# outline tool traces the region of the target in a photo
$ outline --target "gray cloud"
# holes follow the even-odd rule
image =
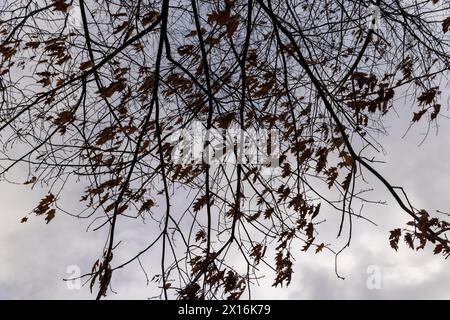
[[[374,205],[366,207],[365,214],[380,225],[375,227],[361,220],[355,222],[355,228],[351,247],[343,252],[339,260],[339,271],[346,279],[338,279],[334,272],[334,256],[326,252],[318,254],[300,252],[296,258],[293,282],[288,288],[272,288],[273,275],[270,271],[260,282],[260,286],[252,287],[253,298],[274,299],[437,299],[450,298],[450,293],[447,289],[450,284],[450,275],[447,271],[449,262],[427,250],[416,253],[401,245],[398,253],[391,250],[388,243],[388,231],[400,226],[409,220],[379,183],[375,182],[373,178],[367,177],[376,189],[372,194],[373,199],[387,199],[388,206]],[[0,299],[92,299],[88,286],[75,290],[70,290],[62,279],[68,276],[66,270],[69,265],[79,265],[87,273],[95,259],[101,255],[105,235],[103,231],[95,232],[86,232],[88,220],[79,220],[60,214],[47,226],[42,219],[35,217],[25,224],[19,224],[20,219],[38,202],[45,189],[30,192],[26,186],[1,183],[0,188],[1,200],[0,208]],[[450,157],[448,121],[443,122],[438,137],[431,135],[422,146],[417,147],[423,127],[414,128],[405,139],[401,138],[410,123],[406,116],[401,120],[391,116],[387,124],[391,126],[389,136],[380,138],[387,152],[386,164],[376,166],[392,183],[404,186],[414,204],[419,208],[425,208],[430,211],[449,208],[448,198],[450,167],[447,161]],[[133,263],[127,269],[118,271],[112,282],[112,287],[118,294],[109,294],[108,298],[145,299],[157,294],[158,290],[154,285],[146,286],[145,275],[137,263]],[[127,239],[126,246],[116,258],[122,262],[148,243],[155,231],[149,223],[137,227],[135,223],[124,223],[119,231],[121,237]],[[367,268],[372,265],[378,266],[381,271],[381,290],[369,290],[366,284],[368,276]],[[150,253],[141,259],[148,274],[155,274],[157,265]],[[337,230],[324,230],[324,236],[332,241],[335,237]],[[76,203],[79,192],[67,192],[74,195],[72,200]],[[148,240],[137,236],[148,233]],[[17,181],[22,181],[18,170]],[[173,200],[182,202],[181,198]]]

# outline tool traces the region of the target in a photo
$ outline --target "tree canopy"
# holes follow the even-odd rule
[[[204,299],[245,297],[247,290],[258,281],[260,265],[273,271],[273,286],[290,285],[294,257],[304,251],[327,252],[336,255],[351,244],[352,220],[365,218],[360,204],[373,202],[364,177],[371,176],[383,185],[387,197],[393,198],[399,214],[409,215],[410,222],[391,231],[386,240],[395,251],[402,242],[413,250],[428,248],[446,258],[450,255],[447,217],[416,207],[402,188],[394,185],[375,166],[375,155],[383,148],[376,139],[387,131],[384,120],[400,97],[408,102],[401,107],[400,115],[432,127],[440,118],[442,91],[447,82],[450,46],[450,14],[443,0],[318,1],[314,0],[194,0],[190,1],[116,0],[4,0],[0,5],[0,102],[1,180],[13,180],[10,174],[15,166],[26,164],[30,174],[26,184],[44,186],[49,192],[21,222],[37,214],[50,223],[62,213],[92,220],[92,230],[107,230],[106,245],[86,277],[99,298],[107,295],[113,274],[148,253],[160,259],[160,271],[150,275],[162,298]],[[139,235],[148,244],[126,261],[114,259],[117,251],[127,249],[116,232],[126,222],[127,228],[146,222],[160,231]],[[200,149],[214,149],[216,161],[191,160],[181,147],[193,144],[183,132],[191,132],[195,124],[205,132],[214,132],[215,141],[208,134],[201,139]],[[84,184],[79,213],[64,210],[64,192],[70,184]],[[240,153],[257,137],[271,142],[257,146],[271,161],[255,162]],[[320,235],[325,228],[346,239],[343,248],[323,242]],[[330,212],[340,218],[337,225],[324,218]],[[227,146],[216,138],[232,133]],[[229,263],[239,255],[242,265]],[[228,146],[225,155],[218,152]]]

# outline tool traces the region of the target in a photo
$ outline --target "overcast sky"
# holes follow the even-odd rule
[[[326,251],[316,255],[312,249],[306,254],[298,249],[292,282],[288,288],[271,288],[274,274],[269,271],[259,285],[252,288],[253,299],[450,299],[450,262],[440,255],[434,256],[431,248],[418,252],[413,252],[402,242],[397,253],[389,247],[389,230],[403,226],[409,220],[383,187],[368,176],[374,189],[371,199],[386,200],[388,205],[366,206],[364,214],[378,224],[377,228],[363,220],[355,221],[352,245],[340,255],[339,272],[346,280],[339,279],[334,272],[334,256]],[[0,299],[94,299],[96,292],[91,295],[88,284],[78,289],[62,280],[73,275],[69,271],[79,268],[82,274],[89,272],[95,260],[101,256],[106,235],[106,228],[93,232],[86,232],[90,220],[79,220],[60,213],[47,226],[43,218],[32,217],[27,223],[21,225],[20,220],[30,212],[48,190],[46,188],[31,190],[29,186],[0,182]],[[387,153],[378,155],[378,160],[385,160],[386,164],[376,166],[393,185],[403,186],[416,208],[424,208],[434,215],[436,210],[450,211],[449,195],[450,187],[450,119],[439,118],[439,135],[433,128],[423,144],[419,146],[426,128],[417,125],[402,139],[410,123],[413,110],[407,103],[397,102],[396,107],[399,117],[393,112],[389,113],[386,124],[390,134],[379,139]],[[154,283],[147,286],[145,275],[137,263],[132,263],[126,268],[115,272],[111,285],[116,294],[109,291],[107,299],[146,299],[154,296],[159,292]],[[144,239],[143,234],[152,237],[154,233],[150,224],[140,226],[121,224],[120,238],[127,238],[127,251],[121,255],[133,255],[148,244],[149,239]],[[142,258],[142,264],[150,277],[159,271],[159,262],[149,254]],[[78,202],[82,190],[81,186],[71,186],[64,201],[80,206],[85,204]],[[381,277],[381,287],[369,289],[367,282],[373,270],[379,270]],[[25,168],[16,168],[14,181],[22,182],[27,179]],[[338,230],[326,230],[331,241]],[[442,101],[443,107],[449,103]],[[173,201],[184,201],[180,198]]]
[[[398,253],[389,248],[388,233],[394,228],[403,226],[408,219],[379,184],[374,183],[376,190],[371,197],[388,201],[386,206],[367,207],[364,213],[380,225],[376,227],[360,220],[356,223],[351,247],[343,252],[339,261],[339,272],[346,280],[338,279],[334,272],[334,256],[325,252],[320,254],[297,252],[293,280],[289,288],[272,288],[273,274],[269,273],[252,291],[253,298],[274,299],[379,299],[450,299],[449,287],[450,283],[449,263],[440,256],[433,256],[430,247],[427,251],[413,252],[402,243]],[[41,218],[32,218],[27,224],[21,224],[19,220],[36,205],[45,190],[30,191],[28,186],[7,184],[3,181],[0,185],[0,299],[91,299],[96,296],[90,294],[88,284],[80,289],[70,289],[62,279],[71,275],[67,273],[69,265],[79,266],[82,273],[87,272],[101,253],[105,235],[103,231],[86,233],[87,221],[81,221],[59,213],[48,226]],[[393,112],[387,124],[391,127],[389,136],[380,138],[387,152],[386,164],[378,166],[394,185],[403,185],[417,208],[425,208],[430,212],[440,209],[444,211],[450,207],[447,200],[450,182],[449,120],[441,119],[438,137],[434,130],[423,145],[418,146],[425,128],[417,127],[402,139],[410,119],[411,106],[396,107],[402,117],[397,119]],[[146,287],[146,279],[138,264],[134,263],[122,271],[115,273],[111,286],[118,294],[109,293],[107,299],[145,299],[153,296],[158,292],[153,283]],[[121,228],[121,236],[127,236],[130,255],[143,246],[148,239],[139,238],[146,229],[150,234],[149,225],[142,225],[142,231],[125,227]],[[381,288],[369,290],[367,280],[373,270],[379,270],[381,274]],[[149,274],[156,273],[151,256],[142,258],[142,263]],[[73,187],[74,199],[79,197],[79,190]],[[20,172],[17,170],[17,180],[21,181]]]

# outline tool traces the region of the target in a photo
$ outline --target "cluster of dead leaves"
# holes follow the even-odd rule
[[[240,19],[239,15],[231,15],[230,11],[228,10],[222,10],[224,11],[218,10],[220,11],[215,11],[209,14],[208,15],[208,22],[211,23],[216,23],[221,26],[225,26],[227,30],[226,34],[230,38],[231,38],[237,29],[240,21]]]
[[[431,218],[426,210],[422,210],[418,212],[418,220],[411,221],[407,223],[408,228],[404,229],[397,228],[391,231],[389,237],[390,245],[396,252],[399,247],[399,242],[403,234],[403,238],[408,247],[414,250],[424,249],[429,242],[434,246],[433,254],[441,254],[447,259],[450,255],[450,241],[444,238],[438,236],[449,230],[450,226],[448,222],[435,218]]]
[[[33,212],[36,216],[40,216],[45,215],[45,220],[47,225],[55,216],[56,211],[53,207],[56,200],[55,196],[51,193],[50,193],[41,199],[38,205],[34,210],[33,208]],[[25,182],[25,184],[31,184],[35,182],[37,177],[33,177],[30,181]],[[28,217],[24,217],[23,219],[22,217],[21,223],[24,223],[28,221]]]

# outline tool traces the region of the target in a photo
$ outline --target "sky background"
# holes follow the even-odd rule
[[[339,256],[339,272],[346,280],[339,279],[334,272],[334,255],[325,251],[315,255],[313,249],[306,253],[298,251],[294,267],[294,273],[290,287],[271,288],[274,277],[273,272],[267,272],[259,286],[252,287],[252,298],[258,299],[450,299],[450,262],[440,255],[434,256],[431,248],[418,252],[408,249],[402,240],[398,253],[390,248],[388,239],[390,230],[403,226],[409,219],[388,194],[385,188],[365,174],[375,190],[371,195],[371,199],[386,200],[388,205],[367,206],[363,213],[379,225],[376,227],[361,220],[355,221],[352,245]],[[82,274],[89,272],[95,260],[100,257],[106,237],[106,228],[96,232],[86,231],[91,220],[79,220],[63,214],[57,214],[50,224],[46,225],[43,217],[31,217],[27,223],[21,225],[20,220],[30,212],[48,190],[44,187],[33,190],[21,183],[15,184],[0,181],[0,299],[95,299],[96,293],[90,294],[89,283],[76,290],[62,280],[73,275],[67,271],[72,266],[78,267]],[[403,186],[416,208],[423,208],[432,214],[437,210],[450,211],[449,195],[450,185],[450,120],[439,116],[439,133],[433,128],[423,144],[419,146],[427,127],[418,124],[404,137],[412,117],[413,108],[409,102],[396,101],[396,110],[400,117],[394,112],[388,113],[385,124],[390,135],[378,138],[387,153],[376,157],[387,162],[376,166],[393,185]],[[126,268],[114,273],[111,286],[116,293],[109,292],[106,299],[145,299],[155,296],[159,291],[153,282],[146,286],[146,277],[137,263],[132,263]],[[156,233],[150,224],[135,225],[120,224],[119,238],[127,238],[127,253],[131,256],[144,247]],[[83,190],[82,186],[70,185],[63,200],[75,206],[85,205],[78,201]],[[159,271],[159,261],[148,254],[140,260],[150,277]],[[367,282],[372,267],[380,271],[382,286],[378,289],[368,289]],[[18,167],[14,172],[14,180],[19,183],[28,180],[26,167]],[[326,230],[332,241],[338,230]],[[442,101],[443,108],[449,105],[448,101]],[[121,256],[118,261],[125,261],[127,257]],[[175,202],[184,200],[178,197]],[[241,263],[237,258],[235,264]]]
[[[292,283],[288,288],[271,288],[274,275],[269,272],[259,285],[252,288],[252,298],[271,299],[450,299],[450,283],[449,262],[439,255],[434,256],[430,247],[426,251],[414,252],[401,243],[398,253],[390,248],[388,239],[389,231],[397,227],[401,227],[409,220],[380,184],[371,183],[375,190],[372,194],[372,199],[387,200],[387,205],[370,206],[365,209],[365,214],[377,223],[378,228],[361,220],[356,220],[351,247],[342,253],[339,260],[339,272],[346,280],[338,279],[334,272],[334,255],[324,252],[319,254],[299,252],[296,258]],[[106,236],[103,230],[96,232],[86,232],[89,221],[76,219],[60,213],[48,226],[41,217],[33,217],[25,224],[20,224],[20,219],[33,209],[45,192],[45,188],[31,191],[29,186],[0,182],[0,299],[92,299],[96,296],[91,294],[87,284],[79,289],[71,289],[63,279],[71,276],[67,267],[74,265],[80,268],[81,273],[88,273],[93,263],[99,256]],[[397,110],[401,117],[392,112],[386,122],[390,135],[379,138],[386,150],[386,156],[378,155],[387,163],[377,166],[392,184],[403,186],[417,208],[425,208],[430,212],[449,209],[448,197],[450,170],[450,146],[450,119],[439,118],[439,133],[432,129],[428,138],[419,146],[426,128],[418,125],[402,138],[409,125],[412,108],[403,102]],[[118,293],[109,293],[107,299],[147,299],[159,293],[153,282],[147,287],[145,276],[138,264],[134,263],[127,268],[115,273],[112,282],[112,289]],[[150,224],[129,228],[124,224],[119,235],[128,239],[127,249],[131,255],[145,246],[149,239],[142,239],[142,234],[153,235]],[[375,268],[381,272],[381,288],[370,290],[367,285],[370,268]],[[158,264],[149,254],[141,260],[149,275],[157,273]],[[77,185],[67,192],[76,204],[81,191]],[[15,181],[26,181],[25,167],[15,172]],[[338,230],[330,230],[334,235]]]

